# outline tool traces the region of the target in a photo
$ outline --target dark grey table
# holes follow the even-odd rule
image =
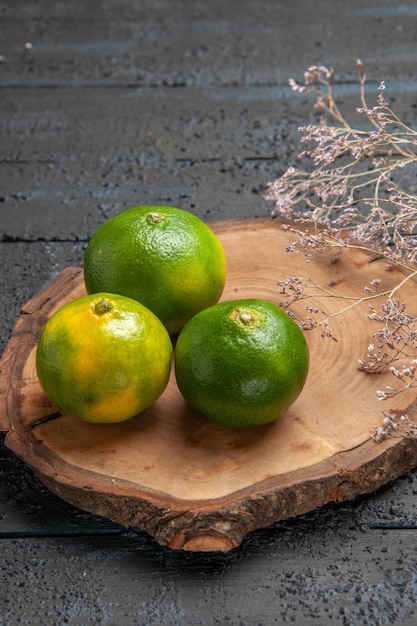
[[[0,346],[3,351],[22,305],[68,265],[81,263],[87,239],[106,218],[137,204],[168,204],[192,211],[206,220],[268,216],[272,207],[264,199],[265,186],[293,163],[300,149],[298,127],[315,117],[309,99],[294,95],[288,87],[288,78],[302,79],[305,68],[320,62],[335,68],[340,104],[347,112],[357,106],[356,59],[361,57],[374,90],[382,79],[396,112],[412,125],[417,121],[416,73],[417,8],[412,1],[268,0],[87,0],[0,0]],[[74,509],[49,493],[20,461],[0,442],[0,623],[5,626],[21,624],[179,625],[366,624],[414,624],[417,595],[417,534],[416,473],[411,472],[375,493],[351,503],[329,505],[313,513],[254,532],[235,550],[226,554],[192,554],[167,551],[138,529],[127,531],[107,521]]]

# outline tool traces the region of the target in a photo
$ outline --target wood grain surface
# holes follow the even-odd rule
[[[190,409],[177,389],[173,372],[166,391],[154,405],[127,423],[110,425],[87,424],[62,413],[50,404],[37,379],[35,361],[37,337],[46,319],[64,304],[86,293],[82,269],[68,268],[25,306],[1,363],[0,389],[2,428],[7,431],[6,444],[22,458],[51,490],[75,505],[129,527],[143,527],[161,543],[174,548],[201,551],[227,550],[237,546],[252,529],[307,512],[330,501],[342,501],[374,490],[417,464],[417,441],[399,436],[378,444],[370,436],[383,417],[375,391],[390,382],[391,374],[375,376],[362,372],[357,361],[365,353],[372,336],[373,326],[366,316],[367,303],[361,303],[334,320],[336,341],[323,337],[319,328],[306,333],[311,361],[308,381],[301,395],[283,417],[270,425],[242,431],[213,424]],[[278,302],[277,280],[305,275],[338,297],[326,300],[326,312],[331,315],[340,309],[341,298],[360,298],[377,271],[385,290],[393,288],[404,277],[381,261],[355,249],[347,252],[336,262],[324,254],[307,265],[302,255],[287,252],[295,234],[282,229],[279,220],[226,221],[211,225],[225,248],[227,263],[227,280],[222,300],[253,297]],[[412,391],[392,400],[385,408],[414,415]],[[399,297],[413,299],[415,283],[406,283]],[[323,306],[318,296],[308,303],[312,306]],[[299,302],[299,316],[304,315]]]

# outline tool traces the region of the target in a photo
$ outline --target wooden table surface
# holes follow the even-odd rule
[[[190,210],[207,221],[269,216],[272,207],[263,196],[267,184],[293,164],[300,149],[298,127],[316,118],[309,99],[294,95],[287,85],[290,77],[301,80],[309,64],[334,66],[340,106],[348,113],[358,105],[356,58],[364,62],[371,92],[384,79],[393,108],[408,124],[417,124],[417,83],[415,74],[417,9],[413,1],[353,0],[349,2],[286,0],[87,0],[0,0],[0,351],[5,348],[22,306],[67,265],[80,265],[88,238],[103,221],[124,209],[139,204],[168,204]],[[194,554],[163,549],[140,529],[126,529],[74,508],[52,495],[0,441],[0,624],[5,625],[180,625],[367,624],[415,624],[417,595],[417,474],[412,471],[376,492],[350,503],[336,504],[249,534],[239,548],[223,554]]]

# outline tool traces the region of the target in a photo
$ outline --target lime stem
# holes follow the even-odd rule
[[[232,311],[229,315],[230,318],[235,320],[246,326],[252,326],[255,322],[255,317],[251,310],[242,308],[243,309],[236,309]]]
[[[159,213],[155,212],[151,212],[146,215],[146,218],[148,222],[152,222],[156,224],[164,220],[165,218],[166,217],[162,215]]]
[[[253,317],[250,312],[244,311],[240,313],[239,317],[242,322],[246,325],[251,324],[252,320],[253,322]]]
[[[112,309],[112,305],[107,298],[103,298],[97,302],[94,307],[94,310],[97,315],[101,315],[107,312]]]

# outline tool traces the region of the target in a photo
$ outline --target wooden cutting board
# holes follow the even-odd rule
[[[382,424],[382,410],[407,411],[410,417],[417,416],[412,391],[382,403],[377,400],[376,392],[392,382],[392,374],[370,375],[358,370],[358,359],[365,355],[374,327],[366,317],[367,305],[361,305],[334,319],[333,329],[338,341],[322,338],[319,329],[306,332],[311,361],[306,387],[290,410],[274,424],[243,431],[212,424],[189,408],[178,391],[173,375],[164,394],[151,408],[124,424],[96,425],[81,423],[50,404],[36,377],[35,362],[37,336],[48,318],[63,304],[85,293],[82,268],[68,267],[24,306],[0,363],[0,429],[7,433],[5,444],[27,463],[49,489],[77,507],[130,527],[146,529],[161,545],[193,551],[225,551],[239,545],[246,533],[285,518],[302,514],[331,501],[342,501],[372,491],[417,465],[417,440],[401,435],[377,443],[372,439],[375,426]],[[222,221],[211,225],[225,247],[228,266],[227,282],[222,300],[253,297],[279,302],[277,282],[293,276],[309,277],[337,294],[362,297],[364,288],[376,276],[382,277],[384,289],[396,285],[401,275],[360,251],[348,251],[334,264],[326,256],[307,264],[303,255],[286,252],[294,237],[275,220]],[[415,302],[415,283],[408,282],[397,296],[404,301]],[[341,308],[341,301],[326,299],[326,309],[330,314]],[[300,316],[307,315],[304,303],[298,303]]]

